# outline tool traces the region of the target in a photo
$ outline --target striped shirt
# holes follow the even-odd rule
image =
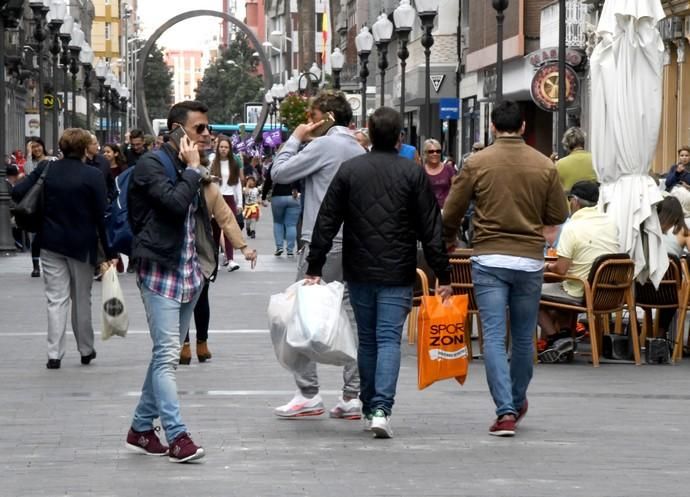
[[[199,291],[203,284],[203,276],[196,251],[194,234],[196,226],[194,214],[197,208],[198,195],[189,208],[185,222],[185,235],[179,261],[178,267],[173,270],[164,267],[157,262],[146,260],[141,261],[138,273],[139,281],[151,291],[166,298],[182,303],[189,303]]]

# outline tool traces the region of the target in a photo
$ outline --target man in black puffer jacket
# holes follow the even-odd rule
[[[441,284],[438,294],[445,299],[451,295],[449,263],[442,237],[442,223],[440,211],[423,169],[410,160],[399,156],[397,150],[402,124],[401,115],[393,109],[382,106],[368,119],[373,151],[344,162],[334,178],[322,203],[313,233],[308,262],[307,278],[310,283],[318,283],[332,241],[343,223],[343,269],[357,323],[359,339],[358,361],[360,373],[363,413],[371,422],[371,429],[377,437],[388,438],[392,436],[389,419],[393,405],[400,365],[400,340],[405,319],[411,308],[417,261],[417,241],[421,240],[426,258]]]

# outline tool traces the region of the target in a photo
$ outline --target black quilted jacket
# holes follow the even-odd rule
[[[442,223],[441,214],[423,169],[410,160],[399,156],[396,151],[375,151],[344,162],[335,176],[322,203],[312,237],[308,259],[308,274],[319,276],[335,236],[343,223],[343,265],[345,281],[367,282],[393,286],[412,285],[415,281],[417,261],[417,240],[421,241],[426,259],[442,284],[450,284],[450,268],[442,237]]]

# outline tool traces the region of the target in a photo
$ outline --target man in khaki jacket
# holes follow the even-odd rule
[[[493,436],[514,436],[517,424],[527,412],[526,392],[532,376],[533,362],[533,334],[536,327],[543,278],[544,256],[543,226],[563,224],[569,214],[566,199],[556,169],[548,158],[526,144],[522,138],[525,126],[518,103],[505,101],[496,107],[491,114],[491,130],[496,139],[493,145],[471,156],[454,182],[443,209],[444,237],[450,246],[454,246],[457,231],[471,200],[475,201],[472,270],[473,283],[484,334],[484,352],[487,380],[496,408],[497,419],[488,432]],[[511,328],[511,359],[509,364],[505,348],[506,326],[506,308],[509,308]]]

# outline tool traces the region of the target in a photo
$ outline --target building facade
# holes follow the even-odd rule
[[[202,50],[183,50],[167,49],[165,52],[165,61],[168,66],[173,72],[173,93],[175,102],[194,99],[196,94],[196,89],[203,76],[204,67],[202,61],[204,54]]]
[[[688,61],[688,44],[690,40],[690,0],[663,0],[662,4],[668,17],[659,24],[665,46],[665,56],[663,78],[663,102],[662,127],[660,131],[658,147],[653,166],[653,171],[659,173],[667,172],[676,161],[678,148],[690,145],[690,65]]]

